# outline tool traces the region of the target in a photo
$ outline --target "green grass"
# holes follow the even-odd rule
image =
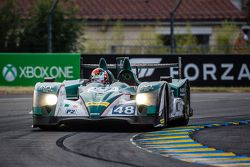
[[[34,90],[34,87],[16,87],[4,86],[0,86],[0,95],[15,94],[32,94]]]

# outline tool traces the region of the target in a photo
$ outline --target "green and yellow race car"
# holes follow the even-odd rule
[[[57,126],[74,123],[84,127],[85,124],[98,123],[121,123],[132,124],[149,125],[155,127],[166,126],[174,123],[177,125],[187,125],[190,117],[193,113],[190,104],[190,85],[188,79],[181,79],[181,58],[178,63],[166,64],[130,64],[129,59],[124,57],[118,64],[109,64],[102,58],[98,64],[94,65],[88,64],[83,64],[87,68],[95,68],[91,73],[89,79],[69,80],[61,83],[55,82],[55,78],[45,78],[44,82],[38,83],[35,86],[32,111],[33,115],[33,127],[48,128],[46,127]],[[140,82],[132,69],[135,68],[169,68],[172,67],[179,67],[179,78],[175,79],[167,76],[162,76],[159,81]],[[120,68],[116,79],[110,70],[112,68]]]

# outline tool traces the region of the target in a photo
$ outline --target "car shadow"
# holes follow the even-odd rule
[[[128,133],[141,132],[145,132],[156,131],[161,129],[163,128],[156,128],[151,126],[145,125],[140,125],[114,124],[97,124],[93,125],[79,124],[76,125],[72,124],[66,125],[68,124],[63,124],[63,125],[55,127],[43,127],[42,129],[38,128],[33,129],[33,131],[38,132],[50,131],[51,132],[111,132]]]

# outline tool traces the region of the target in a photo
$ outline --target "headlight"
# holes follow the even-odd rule
[[[57,102],[57,96],[53,94],[47,94],[45,97],[45,103],[46,105],[50,105],[51,106],[56,104]]]
[[[137,105],[143,105],[141,104],[145,105],[148,104],[148,99],[149,101],[147,94],[143,93],[139,94],[137,94],[136,97],[136,101]]]

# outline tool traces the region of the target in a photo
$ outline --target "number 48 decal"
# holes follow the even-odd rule
[[[115,108],[114,108],[112,112],[112,114],[116,114],[129,115],[134,115],[135,111],[135,107],[133,106],[119,106]]]

